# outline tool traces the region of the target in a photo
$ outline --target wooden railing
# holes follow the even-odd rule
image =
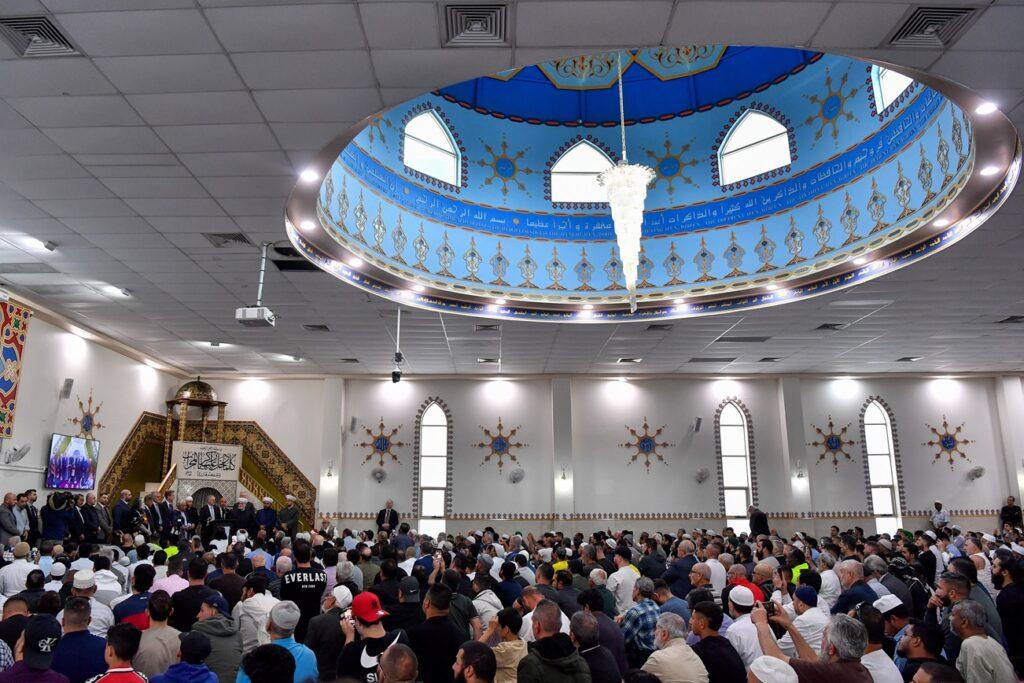
[[[257,503],[265,497],[273,498],[270,492],[264,487],[248,472],[244,469],[240,469],[238,481],[240,485],[252,493],[256,499],[253,503]]]
[[[165,493],[176,479],[176,472],[177,464],[174,463],[162,480],[157,490],[162,493]]]

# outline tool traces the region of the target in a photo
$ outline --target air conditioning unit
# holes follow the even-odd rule
[[[276,316],[270,308],[264,306],[238,307],[235,312],[235,318],[238,323],[248,327],[275,327]]]

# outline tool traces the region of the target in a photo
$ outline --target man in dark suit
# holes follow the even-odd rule
[[[153,494],[152,493],[145,495],[144,503],[150,522],[149,526],[152,533],[162,539],[164,535],[164,529],[166,521],[163,516],[162,511]]]
[[[189,529],[190,535],[194,535],[199,532],[200,526],[200,521],[199,512],[193,503],[193,497],[189,496],[184,499],[185,506],[184,511],[185,517],[187,524],[191,525]]]
[[[28,541],[31,547],[35,547],[40,537],[39,510],[35,505],[38,498],[38,493],[36,489],[28,489],[25,493],[28,499],[27,509],[29,524],[29,530]]]
[[[206,504],[199,511],[199,516],[202,529],[201,535],[204,545],[209,543],[213,536],[213,532],[215,527],[214,523],[222,521],[224,517],[222,509],[218,504],[215,496],[211,495],[207,497]]]
[[[98,523],[100,528],[101,538],[102,542],[108,542],[113,528],[113,524],[110,512],[108,508],[109,500],[109,495],[105,493],[99,497],[99,503],[95,507],[97,513]],[[118,544],[120,539],[114,539]]]
[[[75,494],[71,510],[70,533],[71,539],[77,542],[82,542],[85,540],[86,528],[86,524],[83,512],[85,504],[85,497],[81,494]]]
[[[389,534],[393,533],[397,528],[399,524],[399,517],[397,512],[393,508],[394,504],[393,500],[386,500],[385,508],[381,509],[378,513],[376,520],[378,531],[383,531]]]
[[[770,536],[770,530],[766,514],[758,509],[756,506],[751,505],[748,509],[748,513],[750,520],[750,533],[752,538],[756,538],[760,535]]]
[[[131,527],[131,507],[130,503],[131,495],[131,490],[121,490],[120,499],[114,507],[112,515],[114,528],[118,533],[130,533],[133,531]]]
[[[246,497],[238,497],[235,507],[231,509],[229,516],[231,523],[231,533],[236,534],[239,529],[244,529],[249,534],[254,524],[255,512],[251,509],[251,505]]]
[[[690,573],[699,560],[695,555],[695,545],[691,540],[681,539],[677,547],[677,556],[668,566],[661,578],[667,582],[673,595],[684,600],[691,589]]]
[[[100,524],[99,515],[96,503],[96,495],[91,492],[87,494],[85,504],[82,508],[81,512],[84,524],[84,541],[91,543],[105,542]]]

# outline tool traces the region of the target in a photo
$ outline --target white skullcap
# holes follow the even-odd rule
[[[729,601],[739,606],[753,606],[754,602],[754,596],[751,590],[745,586],[739,585],[734,585],[729,592]]]
[[[241,497],[237,498],[236,503],[240,503],[244,504],[248,503],[248,499],[244,497]]]
[[[879,598],[872,603],[874,607],[884,614],[897,607],[898,607],[904,604],[899,598],[892,594],[888,594]]]
[[[343,585],[337,585],[332,592],[338,606],[343,610],[347,609],[351,606],[353,599],[350,589]]]
[[[991,542],[996,542],[996,537],[990,534],[986,533],[982,534],[982,538],[984,541]]]
[[[763,655],[753,661],[750,667],[750,670],[758,680],[764,683],[795,683],[799,680],[796,672],[789,663],[771,656]]]
[[[274,500],[270,497],[264,497],[262,500],[263,503],[272,503],[273,501]]]
[[[184,500],[187,502],[192,502],[193,500],[192,496],[186,496]]]
[[[1016,543],[1012,543],[1011,548],[1012,552],[1017,554],[1024,555],[1024,547]]]
[[[141,534],[135,535],[133,540],[136,547],[143,546],[146,542],[145,537]]]
[[[610,548],[614,550],[617,546],[617,544],[615,540],[611,538],[607,538],[609,539],[606,539],[606,543]]]
[[[538,555],[542,561],[546,562],[550,562],[552,558],[552,548],[542,548],[538,550]]]
[[[284,497],[289,501],[293,501],[293,502],[297,500],[296,497],[290,494],[288,494]]]
[[[933,540],[937,540],[937,536],[936,535],[933,531],[929,530],[928,530],[924,532],[924,534]]]

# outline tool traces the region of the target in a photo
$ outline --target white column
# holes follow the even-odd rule
[[[813,498],[809,484],[809,474],[804,435],[804,421],[800,379],[795,377],[783,377],[778,380],[778,394],[780,419],[782,467],[789,473],[790,491],[789,509],[795,511],[813,510]],[[797,476],[802,471],[804,477]]]
[[[1002,441],[1008,486],[1010,495],[1014,495],[1019,501],[1024,490],[1024,386],[1019,376],[995,377],[995,389],[998,420]]]
[[[323,393],[321,451],[319,477],[314,481],[319,481],[318,502],[318,511],[333,513],[339,510],[339,493],[343,462],[342,432],[345,427],[342,423],[344,412],[344,379],[335,377],[329,377],[324,380]],[[329,470],[332,476],[326,476]]]
[[[553,461],[554,513],[559,514],[569,514],[575,511],[573,478],[574,468],[572,437],[571,391],[571,380],[567,378],[556,378],[551,381],[553,432]]]

